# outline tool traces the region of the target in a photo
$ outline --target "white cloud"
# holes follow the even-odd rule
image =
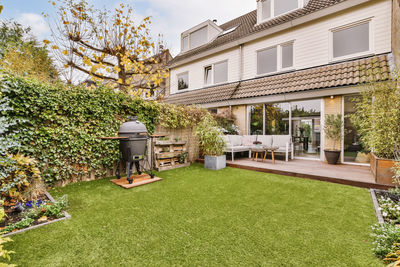
[[[219,25],[253,10],[256,8],[256,0],[183,0],[138,0],[130,2],[135,8],[135,3],[140,2],[148,4],[150,7],[146,12],[145,16],[152,16],[152,27],[153,34],[163,33],[163,34],[168,46],[176,56],[180,49],[180,33],[208,19],[212,20],[217,19]]]
[[[40,15],[35,13],[22,13],[17,19],[17,21],[21,24],[26,27],[30,27],[31,29],[31,34],[35,36],[38,40],[41,40],[45,38],[50,33],[50,29],[47,23],[44,18]]]

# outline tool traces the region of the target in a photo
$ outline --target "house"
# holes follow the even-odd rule
[[[361,89],[359,84],[366,80],[370,71],[378,71],[389,74],[400,61],[400,14],[399,0],[257,0],[255,4],[256,10],[220,25],[214,21],[208,20],[186,31],[181,34],[181,52],[170,62],[170,80],[165,101],[176,104],[196,104],[218,113],[228,110],[232,110],[242,134],[291,135],[294,145],[295,157],[316,160],[324,160],[324,149],[332,148],[331,142],[324,137],[324,119],[326,114],[341,114],[344,122],[346,134],[341,145],[342,150],[341,163],[363,164],[367,161],[360,156],[363,148],[358,135],[347,116],[355,111],[353,99],[357,97]]]

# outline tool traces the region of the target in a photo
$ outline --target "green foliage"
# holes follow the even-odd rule
[[[204,155],[211,156],[219,156],[224,154],[223,150],[226,145],[222,135],[224,135],[222,131],[218,126],[216,122],[211,115],[206,115],[201,121],[196,128],[195,132],[199,139],[199,145]]]
[[[395,246],[394,243],[398,241],[400,237],[400,229],[397,225],[393,224],[389,224],[383,223],[385,224],[376,224],[371,227],[373,231],[372,236],[374,240],[373,242],[374,248],[373,246],[373,251],[376,256],[382,259],[387,255],[395,250]]]
[[[235,135],[239,134],[239,130],[235,123],[236,118],[235,117],[230,111],[225,111],[218,114],[214,114],[213,116],[217,123],[219,127],[223,129],[224,133],[230,135]]]
[[[324,128],[325,134],[327,138],[332,140],[333,142],[333,150],[335,150],[336,146],[336,142],[340,141],[342,136],[342,132],[343,124],[342,120],[341,115],[335,114],[337,115],[331,114],[327,114],[325,117],[325,124]]]
[[[399,86],[400,78],[398,74],[395,74],[390,81],[378,82],[372,81],[366,84],[361,94],[361,98],[355,101],[356,112],[350,117],[353,123],[357,128],[358,132],[361,136],[361,140],[368,150],[372,151],[377,157],[394,159],[394,152],[400,143],[400,90]]]
[[[10,255],[15,253],[14,251],[10,251],[5,249],[3,244],[13,241],[10,238],[6,237],[4,237],[0,236],[0,257],[8,261],[12,260]],[[16,265],[11,265],[1,262],[0,261],[0,266],[7,266],[9,267],[14,266]]]
[[[209,114],[207,110],[199,108],[195,106],[180,106],[169,104],[163,104],[160,108],[160,123],[163,127],[175,129],[178,128],[192,127],[196,125],[201,121],[203,117]]]
[[[4,208],[4,201],[2,200],[0,200],[0,223],[3,222],[6,216],[6,214]]]
[[[136,114],[141,122],[145,124],[150,134],[154,133],[155,127],[159,123],[166,127],[177,128],[192,126],[199,122],[204,114],[209,114],[206,110],[193,107],[184,107],[148,101],[132,97],[108,87],[100,85],[93,91],[84,87],[67,86],[60,84],[51,85],[29,78],[23,78],[4,72],[0,76],[0,101],[7,103],[7,108],[2,109],[0,104],[0,117],[15,121],[0,134],[0,139],[17,140],[20,146],[10,146],[8,153],[13,154],[20,153],[36,159],[43,178],[47,184],[53,185],[54,181],[72,179],[78,180],[83,176],[93,172],[97,177],[104,176],[106,168],[112,168],[119,158],[118,142],[100,140],[99,137],[108,136],[116,136],[120,125],[131,115]]]
[[[37,162],[33,158],[26,157],[20,154],[16,154],[18,155],[4,157],[0,157],[0,193],[2,197],[9,198],[17,198],[22,199],[23,195],[36,180],[41,179],[40,172],[37,166]]]
[[[39,46],[36,40],[31,37],[31,29],[22,27],[22,25],[12,21],[2,21],[0,27],[0,66],[1,66],[21,75],[33,76],[44,81],[54,81],[58,79],[58,73],[46,48]]]
[[[55,202],[51,203],[47,203],[43,206],[42,211],[44,216],[50,217],[54,217],[59,218],[64,217],[63,210],[68,206],[68,202],[67,195],[64,195],[64,196],[56,200]]]
[[[393,251],[388,254],[384,259],[385,263],[388,264],[388,267],[400,266],[400,244],[398,240],[394,245]]]
[[[15,230],[18,230],[26,228],[30,226],[34,221],[34,219],[27,217],[16,223],[7,226],[0,232],[2,233],[6,233],[11,232]]]
[[[400,223],[400,204],[397,202],[389,198],[381,197],[378,199],[380,210],[381,208],[382,215],[386,222],[387,221],[388,221],[392,223]]]

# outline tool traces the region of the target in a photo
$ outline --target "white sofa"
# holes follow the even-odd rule
[[[225,148],[224,152],[231,153],[232,161],[234,161],[234,153],[239,152],[249,151],[249,157],[251,157],[251,147],[254,146],[253,142],[257,141],[261,142],[263,146],[269,147],[273,147],[278,148],[274,151],[277,153],[285,153],[285,161],[289,161],[289,155],[292,160],[294,156],[294,148],[291,139],[291,135],[246,135],[242,136],[236,135],[225,135],[224,138],[227,146]]]

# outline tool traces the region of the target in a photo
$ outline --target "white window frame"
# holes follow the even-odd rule
[[[295,40],[291,40],[291,41],[286,42],[264,48],[257,50],[256,51],[255,56],[256,60],[255,61],[257,66],[256,67],[256,77],[260,77],[268,75],[270,75],[282,72],[293,70],[295,69],[295,63],[296,65],[295,58],[296,58],[295,53],[296,49],[295,48]],[[265,73],[258,73],[258,53],[269,49],[273,48],[277,46],[277,71]],[[291,67],[282,68],[282,47],[285,46],[289,45],[292,44],[293,46],[293,63]]]
[[[226,59],[214,63],[203,66],[203,83],[204,87],[217,85],[224,84],[229,82],[229,61],[230,60]],[[227,81],[218,83],[215,83],[214,76],[215,78],[215,69],[214,67],[216,64],[223,63],[226,62],[227,64],[227,74],[228,78]],[[207,84],[206,81],[206,74],[205,70],[209,67],[211,67],[211,82]]]
[[[190,50],[190,34],[188,34],[183,36],[182,35],[181,42],[181,51],[186,51]],[[184,38],[188,37],[186,38],[188,38],[188,45],[187,49],[184,49]]]
[[[374,48],[373,31],[373,22],[372,17],[369,17],[369,18],[350,23],[333,28],[329,30],[329,61],[331,62],[335,62],[362,57],[365,56],[373,55]],[[333,46],[333,33],[339,31],[347,29],[364,24],[368,22],[369,30],[369,50],[367,51],[357,53],[339,57],[334,57],[333,52],[334,51]]]
[[[189,71],[184,71],[186,72],[183,72],[176,74],[177,80],[177,92],[189,90],[190,88],[189,75]],[[179,76],[183,75],[186,74],[187,74],[188,78],[188,87],[184,89],[179,89]]]
[[[257,17],[258,17],[258,23],[256,24],[261,24],[274,18],[282,16],[292,12],[299,9],[303,8],[305,3],[305,0],[297,0],[298,2],[298,6],[297,8],[275,16],[275,1],[280,1],[278,0],[271,0],[271,4],[270,8],[271,12],[271,16],[269,18],[263,19],[262,11],[263,12],[262,6],[262,2],[260,0],[258,8],[259,9]]]

